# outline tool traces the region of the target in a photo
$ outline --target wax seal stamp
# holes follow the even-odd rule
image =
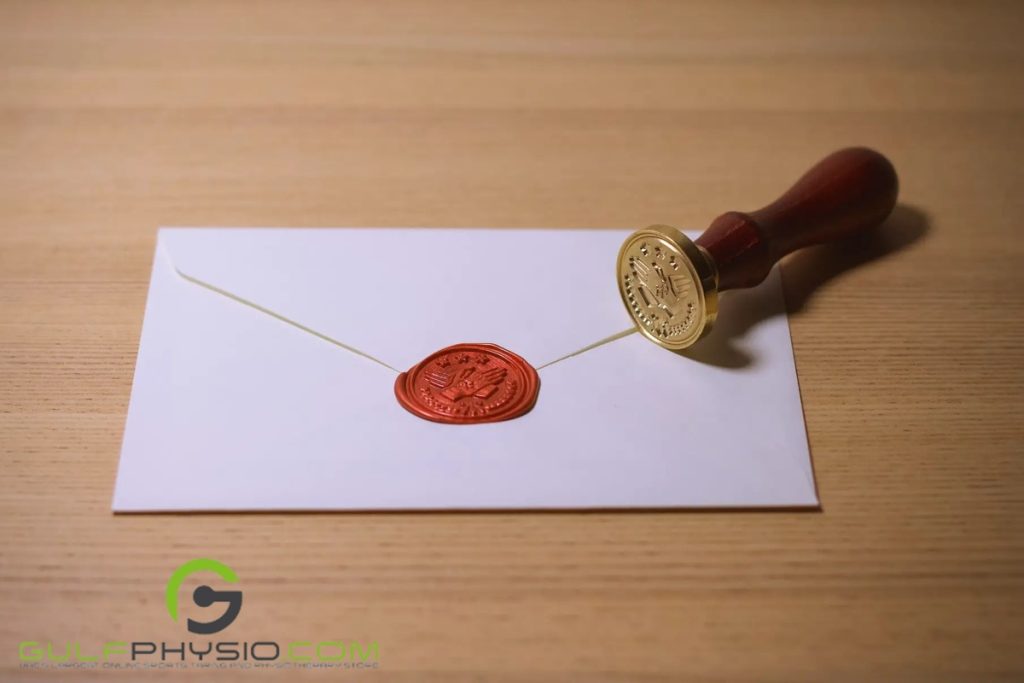
[[[617,265],[618,288],[623,301],[642,335],[666,349],[680,350],[693,344],[709,332],[718,312],[718,292],[760,284],[779,258],[804,247],[842,239],[868,230],[884,222],[895,206],[899,184],[893,165],[881,153],[865,148],[847,148],[831,154],[807,172],[794,186],[773,203],[754,212],[728,212],[718,217],[700,237],[692,241],[678,229],[658,224],[631,234],[620,249]]]
[[[397,377],[394,394],[402,406],[419,417],[436,422],[459,424],[494,422],[512,419],[527,413],[535,404],[539,390],[539,378],[537,372],[526,360],[514,353],[494,344],[459,344],[439,350]]]
[[[680,231],[669,226],[656,225],[636,232],[628,238],[620,250],[619,263],[619,286],[623,300],[642,333],[653,341],[669,348],[685,348],[701,337],[717,314],[717,275],[711,259]]]

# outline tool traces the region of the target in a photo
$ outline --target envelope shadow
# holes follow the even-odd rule
[[[929,219],[924,212],[910,205],[898,204],[887,220],[875,229],[854,238],[802,250],[783,260],[781,267],[786,311],[792,316],[798,315],[805,310],[814,293],[848,271],[870,262],[884,259],[923,239],[930,230]],[[739,343],[749,330],[764,320],[779,315],[782,311],[759,305],[756,298],[726,291],[720,298],[720,313],[712,333],[691,348],[676,352],[692,360],[724,368],[745,368],[756,362],[756,358]]]

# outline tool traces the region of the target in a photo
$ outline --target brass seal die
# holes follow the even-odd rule
[[[690,346],[709,332],[718,313],[718,274],[716,265],[708,252],[677,229],[667,225],[654,225],[635,232],[626,239],[619,252],[617,266],[618,287],[624,304],[642,334],[663,348],[679,350]]]

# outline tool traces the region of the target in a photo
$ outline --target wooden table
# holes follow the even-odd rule
[[[378,642],[381,666],[364,680],[551,680],[864,681],[1007,680],[1024,676],[1024,431],[1023,238],[1024,11],[1019,3],[843,2],[824,3],[394,2],[176,2],[16,2],[0,6],[0,609],[0,679],[64,678],[68,671],[19,669],[20,641],[78,642],[86,651],[107,640],[181,640],[185,630],[164,611],[163,587],[174,566],[193,557],[214,556],[242,573],[246,608],[229,633],[236,640],[329,638]],[[902,204],[880,239],[796,257],[784,268],[795,349],[822,506],[821,512],[513,514],[252,514],[112,516],[110,503],[155,237],[159,225],[640,226],[657,221],[700,228],[723,210],[757,208],[818,157],[853,142],[885,150],[902,174]],[[325,681],[339,671],[297,672]],[[76,672],[105,680],[111,671]]]

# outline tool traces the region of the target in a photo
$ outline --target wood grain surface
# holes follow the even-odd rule
[[[246,606],[228,633],[236,640],[344,639],[378,642],[381,666],[374,672],[264,670],[263,679],[467,680],[938,681],[1020,680],[1024,675],[1024,369],[1024,190],[1024,5],[1012,2],[409,2],[386,0],[334,2],[25,2],[0,5],[0,679],[135,679],[141,672],[19,668],[21,641],[182,640],[183,629],[164,612],[163,589],[171,569],[191,557],[216,556],[241,574]],[[809,435],[822,503],[821,512],[503,514],[252,514],[113,516],[110,506],[157,225],[632,227],[661,222],[699,229],[723,211],[762,207],[824,153],[852,144],[873,146],[890,156],[902,177],[900,205],[884,230],[871,240],[794,255],[782,266]],[[253,671],[164,671],[166,677],[237,679]]]

